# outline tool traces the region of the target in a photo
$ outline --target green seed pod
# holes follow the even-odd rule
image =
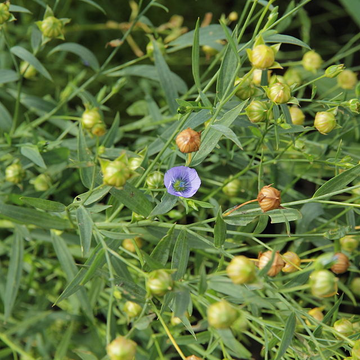
[[[63,37],[64,33],[64,25],[62,21],[53,16],[49,16],[44,19],[44,20],[40,22],[40,29],[44,36],[50,38],[56,38]]]
[[[138,248],[140,248],[142,247],[144,243],[142,239],[142,238],[137,236],[133,239],[130,238],[126,239],[123,240],[122,245],[125,249],[133,253],[137,252],[136,251],[136,247],[134,243],[135,242]]]
[[[354,98],[355,99],[352,99],[347,102],[346,101],[346,105],[353,113],[360,114],[360,104],[359,100]]]
[[[320,55],[314,51],[309,51],[305,53],[302,59],[302,63],[303,67],[307,70],[315,73],[319,68],[320,70],[323,61]]]
[[[146,181],[146,185],[151,189],[158,189],[163,187],[164,185],[164,176],[162,172],[158,171],[154,171],[147,176]]]
[[[136,169],[140,167],[144,159],[142,156],[137,156],[139,157],[133,157],[129,158],[128,162],[130,170],[135,171]]]
[[[298,271],[301,261],[299,257],[296,253],[289,251],[284,254],[283,255],[282,257],[285,262],[285,264],[283,268],[282,267],[282,271],[286,273],[290,273]]]
[[[262,70],[270,68],[274,63],[275,59],[275,53],[274,49],[264,44],[262,44],[255,46],[252,50],[248,50],[248,56],[253,67],[257,69],[262,69]]]
[[[141,312],[142,311],[142,307],[137,303],[132,301],[127,301],[124,305],[123,311],[127,314],[129,318],[134,318],[138,316]]]
[[[351,354],[352,356],[352,360],[360,360],[360,339],[358,340],[356,340],[353,347]]]
[[[222,190],[227,196],[232,197],[236,196],[240,193],[241,189],[241,184],[240,180],[236,179],[233,179],[233,180],[226,184],[222,189]]]
[[[81,118],[81,122],[82,126],[86,129],[91,130],[93,129],[95,125],[103,123],[102,122],[102,118],[98,108],[92,108],[84,111]]]
[[[326,68],[325,72],[325,76],[329,78],[333,78],[337,76],[342,72],[344,68],[344,64],[340,64],[338,65],[333,65]]]
[[[342,250],[349,252],[352,252],[358,248],[359,244],[359,236],[352,235],[348,235],[343,237],[340,239],[340,242]]]
[[[171,276],[167,271],[163,270],[155,270],[150,273],[149,273],[146,285],[148,292],[152,295],[160,296],[164,296],[167,292],[171,290],[173,286],[173,281]]]
[[[301,109],[296,106],[291,106],[293,107],[289,107],[289,110],[292,122],[295,125],[302,125],[304,124],[305,116]]]
[[[270,100],[274,102],[276,104],[282,104],[286,103],[290,100],[291,96],[291,91],[290,87],[286,84],[278,82],[271,85],[268,89],[267,94]]]
[[[20,64],[20,72],[23,76],[23,77],[27,79],[31,79],[35,77],[37,73],[37,71],[34,66],[25,61],[22,61]]]
[[[238,312],[225,300],[220,301],[210,305],[207,310],[207,314],[208,320],[209,325],[217,329],[223,329],[228,328],[234,323],[238,316]]]
[[[353,279],[350,284],[350,288],[353,293],[356,297],[360,298],[360,277],[357,277]]]
[[[127,160],[125,154],[115,160],[111,161],[100,159],[100,163],[103,176],[103,183],[106,185],[118,187],[122,187],[131,176],[132,174],[130,169],[129,169]]]
[[[47,191],[51,186],[51,179],[49,175],[45,174],[40,174],[34,179],[30,180],[30,183],[33,184],[36,191]]]
[[[246,257],[240,255],[233,258],[229,264],[226,269],[227,274],[230,278],[234,284],[242,284],[249,283],[255,280],[256,276],[256,268],[254,263]]]
[[[318,270],[313,272],[310,276],[310,285],[312,294],[317,297],[321,298],[328,297],[332,296],[336,294],[338,290],[337,279],[334,274],[327,270]]]
[[[315,127],[321,134],[326,135],[332,131],[336,126],[336,119],[334,114],[333,113],[324,111],[325,112],[317,112],[315,116],[314,125]]]
[[[286,84],[290,86],[295,84],[300,85],[302,82],[302,76],[300,72],[297,68],[291,67],[284,73],[284,80],[286,83]]]
[[[247,330],[249,326],[249,322],[247,318],[246,313],[245,311],[240,311],[238,312],[238,316],[237,318],[231,326],[231,328],[234,332],[235,334],[242,335],[244,331],[246,331]]]
[[[347,337],[353,334],[353,327],[352,323],[348,320],[343,318],[343,319],[338,320],[333,324],[334,329],[342,335],[346,336]]]
[[[133,341],[126,338],[122,336],[119,336],[106,346],[107,354],[109,356],[110,360],[133,360],[135,357],[137,344]]]
[[[9,13],[10,2],[8,1],[5,2],[0,4],[0,25],[4,24],[4,23],[10,19],[11,15],[10,11]]]
[[[95,124],[93,128],[91,129],[91,133],[94,135],[99,137],[105,135],[107,130],[106,127],[105,123],[101,122],[96,124]]]
[[[267,102],[257,100],[253,100],[247,107],[245,111],[249,119],[252,123],[256,123],[264,121],[265,121],[270,118],[269,117],[270,104]]]
[[[25,171],[21,165],[22,164],[16,163],[14,163],[6,168],[5,171],[5,177],[6,181],[16,184],[18,184],[22,181],[25,176]]]
[[[251,81],[251,80],[248,79],[244,81],[244,82],[241,86],[237,91],[235,95],[242,100],[245,100],[252,97],[255,93],[256,90]],[[243,79],[241,78],[237,78],[235,81],[234,86],[235,86]]]
[[[262,71],[264,70],[256,69],[253,71],[252,82],[253,84],[259,86],[261,85]],[[268,83],[269,83],[271,75],[271,70],[267,70],[267,79]]]
[[[314,318],[319,321],[322,321],[324,318],[324,316],[322,312],[322,308],[316,307],[308,311],[308,314],[312,316]],[[309,325],[311,325],[311,322],[308,320],[306,320],[306,323]]]
[[[344,89],[350,89],[348,90],[354,89],[357,83],[358,79],[357,80],[357,75],[356,73],[352,71],[347,69],[348,70],[344,70],[337,78],[337,82],[340,87]]]

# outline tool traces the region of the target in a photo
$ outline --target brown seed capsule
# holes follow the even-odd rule
[[[288,273],[295,272],[299,270],[299,266],[301,261],[299,257],[296,253],[289,251],[282,255],[284,262],[285,260],[285,265],[282,269],[283,272]]]
[[[201,142],[200,136],[201,132],[197,132],[190,128],[187,128],[178,134],[176,138],[176,143],[182,153],[189,153],[194,152],[199,150]]]
[[[336,259],[336,261],[334,265],[332,265],[331,270],[336,274],[341,274],[346,272],[350,265],[350,263],[348,258],[345,254],[338,252],[340,253],[336,253],[334,256]]]
[[[272,277],[277,275],[281,270],[284,267],[285,263],[281,257],[279,253],[279,251],[278,250],[275,254],[271,267],[267,273],[267,275],[271,276]],[[272,255],[272,251],[267,251],[264,253],[259,253],[259,255],[258,260],[259,258],[258,267],[262,270],[268,263],[271,259],[273,254]]]
[[[322,308],[320,307],[316,307],[308,311],[308,314],[312,316],[314,318],[319,321],[322,321],[324,318],[324,316],[322,312]],[[308,325],[310,322],[307,321]]]
[[[276,209],[281,208],[280,204],[281,200],[281,198],[280,191],[272,187],[270,186],[272,185],[267,185],[262,188],[259,193],[257,197],[257,201],[258,201],[262,211],[265,212]]]
[[[194,355],[192,355],[187,357],[186,356],[186,360],[203,360],[203,359],[198,357]]]

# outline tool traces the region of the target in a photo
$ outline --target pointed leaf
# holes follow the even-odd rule
[[[287,349],[291,343],[292,342],[295,330],[296,322],[296,317],[294,313],[292,312],[288,318],[285,327],[282,339],[275,360],[280,360],[284,354],[285,354]]]
[[[182,230],[179,235],[175,244],[173,252],[172,259],[171,268],[177,270],[173,275],[174,280],[179,280],[183,277],[186,272],[189,256],[189,249],[186,230]]]
[[[230,128],[222,125],[214,124],[215,125],[211,125],[211,127],[223,134],[226,137],[232,141],[241,149],[243,149],[241,144],[236,135]]]
[[[20,199],[25,203],[42,210],[49,212],[62,212],[66,210],[66,206],[58,202],[39,198],[27,197],[21,197]]]
[[[221,208],[220,207],[217,215],[214,230],[214,241],[215,247],[219,248],[220,247],[224,244],[226,236],[226,225],[223,219],[221,212]]]
[[[18,74],[13,70],[7,69],[0,69],[0,84],[17,81],[19,78]]]
[[[93,173],[93,169],[94,165],[92,161],[88,152],[87,146],[83,130],[81,126],[79,126],[78,143],[78,160],[80,164],[80,169],[79,167],[81,182],[82,180],[83,185],[88,188],[91,188]]]
[[[86,256],[91,246],[92,232],[93,226],[93,222],[89,214],[87,209],[84,206],[80,205],[77,210],[76,213],[79,231],[80,239],[81,249],[83,256]]]
[[[166,192],[163,196],[160,203],[154,208],[150,214],[150,216],[154,216],[168,213],[176,204],[179,198]]]
[[[199,63],[199,23],[200,19],[198,17],[196,24],[194,32],[194,36],[192,50],[192,72],[195,84],[199,92],[200,88],[201,90]]]
[[[41,155],[37,146],[32,144],[26,144],[21,146],[21,154],[23,155],[32,161],[33,163],[42,168],[46,168],[46,165]]]

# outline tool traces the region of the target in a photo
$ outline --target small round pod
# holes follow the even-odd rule
[[[102,118],[98,108],[92,108],[90,109],[86,109],[83,113],[81,119],[81,123],[83,127],[84,128],[90,130],[96,125],[100,123],[102,123]]]
[[[107,354],[110,359],[111,360],[133,360],[135,357],[137,345],[135,342],[122,336],[118,336],[118,337],[108,344],[106,348]]]
[[[179,149],[182,153],[189,153],[194,152],[199,150],[201,142],[201,137],[200,139],[201,132],[197,132],[190,128],[187,128],[179,133],[176,138],[176,143]]]
[[[43,21],[39,22],[40,26],[39,26],[41,31],[43,35],[49,38],[58,38],[63,36],[64,34],[64,22],[57,18],[53,16],[47,16]]]
[[[324,111],[325,112],[317,112],[315,116],[314,125],[315,127],[321,134],[326,135],[332,131],[336,126],[337,125],[335,116],[333,113]]]
[[[359,237],[357,236],[352,235],[349,235],[342,237],[340,240],[341,249],[346,251],[348,252],[352,252],[358,248],[359,244]]]
[[[101,121],[101,122],[98,123],[94,125],[91,129],[91,133],[96,136],[98,137],[102,136],[106,134],[107,130],[105,123]]]
[[[234,284],[242,284],[249,283],[255,280],[256,276],[256,269],[255,265],[251,260],[244,256],[240,255],[234,257],[229,264],[226,269],[227,274]]]
[[[358,81],[356,73],[350,70],[346,69],[338,75],[337,80],[338,85],[343,89],[345,89],[349,90],[354,89]]]
[[[194,355],[193,355],[186,357],[186,359],[184,360],[203,360],[203,359]]]
[[[304,125],[305,115],[301,109],[296,106],[291,106],[293,107],[289,107],[290,117],[291,115],[291,120],[294,125]]]
[[[122,187],[131,176],[133,174],[129,168],[127,160],[125,156],[121,156],[113,161],[103,160],[105,159],[100,159],[100,163],[103,176],[103,183],[106,185],[118,187]]]
[[[208,321],[209,325],[217,329],[225,329],[230,327],[234,323],[238,316],[238,312],[224,299],[220,301],[212,304],[208,307],[207,312]]]
[[[337,284],[338,280],[333,273],[327,270],[318,270],[313,272],[310,276],[310,285],[312,294],[317,297],[321,298],[330,297],[336,294],[338,290],[338,286]]]
[[[271,85],[268,89],[267,94],[270,100],[274,102],[276,104],[284,104],[288,102],[290,100],[291,96],[291,90],[289,86],[287,84],[279,82],[275,82],[275,83]]]
[[[319,321],[322,321],[324,318],[324,316],[322,312],[322,308],[320,307],[316,307],[314,308],[309,310],[308,313],[311,316],[315,319]],[[311,322],[308,320],[306,320],[306,323],[309,325],[311,325]]]
[[[154,171],[148,175],[145,182],[149,189],[158,189],[163,187],[164,181],[164,175],[162,172],[158,171]]]
[[[4,24],[4,23],[10,19],[11,15],[10,11],[9,13],[10,2],[8,1],[7,1],[3,3],[0,3],[0,25]]]
[[[250,51],[248,51],[248,56],[252,65],[254,68],[264,70],[269,68],[274,64],[275,60],[275,53],[274,49],[264,44],[261,44],[256,46]]]
[[[267,185],[262,188],[258,194],[257,199],[258,202],[261,208],[262,212],[265,212],[276,209],[281,208],[281,196],[280,191],[270,185]]]
[[[347,337],[353,334],[354,331],[352,323],[348,320],[343,318],[338,320],[334,323],[333,328],[342,335]],[[340,336],[339,338],[341,338]]]
[[[242,186],[241,188],[241,183],[239,179],[233,179],[222,188],[223,193],[230,197],[232,197],[236,196],[240,193]]]
[[[246,79],[238,89],[235,94],[239,99],[244,100],[245,100],[252,97],[254,94],[255,96],[256,89],[250,79]],[[234,86],[236,86],[244,79],[240,78],[236,78],[234,84]]]
[[[279,251],[276,251],[272,264],[270,268],[267,273],[267,275],[273,277],[280,273],[285,264],[285,263],[281,256],[280,257]],[[263,269],[269,262],[273,256],[273,251],[267,251],[263,253],[259,253],[258,261],[258,265],[259,269]]]
[[[334,258],[336,258],[336,262],[331,266],[331,271],[332,271],[336,274],[341,274],[345,273],[348,269],[350,265],[350,263],[348,257],[344,254],[340,252],[336,253],[335,252]]]
[[[283,268],[282,267],[282,271],[286,273],[290,273],[298,271],[301,261],[299,257],[296,253],[289,251],[282,255],[282,257],[285,262],[285,264]]]
[[[303,81],[301,73],[297,68],[291,67],[287,69],[287,70],[284,74],[284,81],[285,81],[287,85],[291,86],[295,84],[300,85],[302,82]]]
[[[148,291],[151,295],[159,296],[163,296],[172,289],[173,285],[173,280],[170,274],[165,270],[159,269],[161,270],[155,270],[149,273],[146,285],[146,287]]]
[[[133,253],[137,252],[136,251],[136,248],[135,244],[137,245],[137,247],[141,248],[142,247],[144,243],[142,239],[143,238],[136,236],[138,237],[136,237],[132,239],[131,238],[125,239],[123,240],[122,245],[125,249]],[[134,241],[135,243],[134,245]]]
[[[5,172],[5,180],[14,184],[19,184],[24,179],[25,175],[25,171],[20,163],[16,163],[16,162],[6,167]]]
[[[129,318],[134,318],[141,314],[142,308],[138,303],[131,301],[126,301],[125,305],[124,303],[123,311],[127,314]]]
[[[312,50],[305,53],[302,59],[302,66],[307,70],[315,73],[318,69],[320,69],[323,62],[323,61],[320,55],[314,51]]]
[[[266,121],[269,117],[270,104],[267,102],[257,100],[253,100],[246,108],[245,110],[246,114],[251,122],[254,123],[262,122]]]

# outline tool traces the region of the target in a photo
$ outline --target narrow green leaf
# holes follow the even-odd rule
[[[154,216],[168,213],[176,204],[179,198],[166,192],[163,196],[160,203],[154,208],[150,214],[150,216]]]
[[[39,198],[27,197],[21,197],[20,199],[25,203],[32,206],[45,211],[50,212],[62,212],[66,210],[66,206],[61,203],[44,199]]]
[[[76,43],[68,42],[69,43],[64,43],[59,45],[54,48],[49,52],[48,56],[51,55],[56,52],[60,51],[64,51],[73,53],[77,55],[86,63],[88,63],[91,68],[96,71],[100,68],[99,63],[95,55],[88,49],[82,45]]]
[[[73,334],[74,324],[74,322],[72,321],[62,336],[60,343],[57,345],[56,350],[54,357],[55,360],[61,360],[65,358],[68,350],[71,338]]]
[[[300,40],[292,36],[280,34],[271,34],[273,35],[265,36],[264,37],[264,41],[270,43],[285,43],[294,45],[306,48],[307,49],[311,50],[311,49],[307,44]]]
[[[200,19],[198,17],[196,24],[194,32],[194,37],[192,49],[192,71],[194,79],[195,84],[199,92],[201,88],[200,78],[200,74],[199,55],[199,23]]]
[[[188,311],[188,307],[191,301],[190,295],[190,291],[189,290],[185,288],[181,288],[181,290],[180,291],[176,291],[175,296],[173,300],[174,317],[179,317],[184,316],[187,311]]]
[[[230,329],[217,329],[217,332],[227,348],[233,352],[239,358],[246,359],[250,359],[251,357],[251,353],[235,338]]]
[[[25,8],[21,6],[11,4],[9,8],[9,11],[12,12],[19,12],[31,14],[31,11],[26,8]]]
[[[71,350],[75,353],[83,360],[98,360],[98,359],[92,352],[84,350],[78,349],[74,349],[76,350]]]
[[[347,170],[334,177],[321,186],[315,193],[312,198],[315,198],[342,189],[355,179],[359,177],[360,173],[360,164],[359,164],[350,169]]]
[[[23,238],[20,231],[17,229],[15,229],[11,250],[10,259],[8,269],[5,291],[4,298],[4,320],[7,321],[11,315],[20,285],[21,276],[23,264],[23,255],[24,251]]]
[[[53,81],[51,76],[44,66],[41,63],[36,57],[27,50],[24,48],[20,46],[15,46],[10,49],[12,53],[21,59],[27,62],[31,65],[41,74],[46,78],[51,81]]]
[[[280,106],[283,113],[285,117],[287,124],[288,124],[292,125],[292,121],[290,112],[287,104],[281,104]]]
[[[90,249],[91,245],[92,234],[93,226],[93,222],[89,214],[87,209],[84,206],[80,205],[77,210],[76,213],[77,221],[79,230],[80,240],[82,255],[86,256]]]
[[[166,99],[169,107],[170,113],[175,114],[177,111],[177,105],[176,100],[178,97],[178,92],[172,80],[171,76],[171,72],[160,50],[156,41],[152,39],[152,43],[154,48],[154,53],[155,65],[159,76],[160,84],[165,94]]]
[[[232,141],[241,149],[243,149],[241,144],[235,133],[228,127],[222,125],[214,124],[215,125],[211,125],[211,127],[223,134],[226,137]]]
[[[206,270],[204,262],[203,262],[200,267],[199,271],[200,279],[198,289],[199,295],[203,295],[206,292],[207,288],[207,277]]]
[[[163,267],[165,266],[168,260],[170,252],[170,250],[173,240],[173,235],[175,227],[175,225],[173,225],[169,230],[165,236],[161,239],[153,250],[150,256],[152,258],[163,265]]]
[[[17,81],[19,78],[18,74],[13,70],[7,69],[0,69],[0,84]]]
[[[81,1],[86,3],[98,9],[105,15],[106,15],[106,11],[98,4],[95,1],[91,0],[81,0]]]
[[[81,182],[82,180],[83,185],[88,188],[91,188],[93,173],[93,169],[94,165],[89,155],[85,138],[83,130],[81,126],[79,126],[78,143],[77,151],[78,153],[78,160],[80,164],[80,169],[79,167]]]
[[[214,241],[215,247],[219,248],[224,244],[226,236],[226,225],[223,219],[221,211],[221,209],[220,207],[217,215],[214,230]]]
[[[287,349],[291,343],[293,339],[294,334],[296,325],[296,317],[294,313],[292,312],[288,318],[285,327],[284,332],[275,360],[280,360],[284,354],[285,354]]]
[[[54,229],[63,230],[67,229],[71,227],[69,221],[63,218],[51,215],[47,213],[33,209],[24,208],[17,206],[5,204],[0,204],[0,217],[6,219],[14,221],[21,224],[30,224],[46,229]]]
[[[35,164],[40,167],[45,169],[46,167],[46,165],[41,155],[37,146],[32,144],[25,144],[21,146],[21,154],[28,158],[29,159]]]
[[[123,189],[111,188],[110,192],[114,197],[131,210],[138,214],[148,217],[152,210],[152,204],[141,190],[138,189],[128,182],[127,182]]]
[[[116,139],[119,134],[120,116],[120,115],[117,111],[115,118],[113,122],[102,143],[102,146],[107,147],[112,147],[114,144]]]
[[[186,230],[182,230],[179,235],[175,244],[172,257],[171,269],[176,269],[177,271],[173,275],[174,280],[180,280],[186,272],[189,256],[189,248],[187,238],[187,234]]]
[[[351,0],[340,0],[340,2],[345,9],[346,9],[348,13],[353,19],[357,24],[360,28],[360,2]]]
[[[105,196],[106,196],[111,189],[111,186],[103,185],[101,185],[91,191],[76,196],[76,200],[85,201],[84,205],[90,205],[100,200]]]
[[[9,112],[4,105],[0,102],[0,129],[7,132],[10,131],[10,130],[12,126],[12,118]]]

